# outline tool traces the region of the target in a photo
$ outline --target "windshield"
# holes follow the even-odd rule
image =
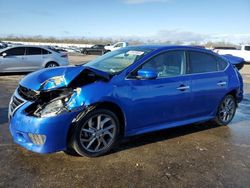
[[[118,73],[126,68],[143,57],[145,55],[151,51],[153,50],[149,49],[135,48],[127,47],[129,48],[124,48],[111,52],[108,53],[95,59],[84,65],[89,67],[113,74],[114,74]]]

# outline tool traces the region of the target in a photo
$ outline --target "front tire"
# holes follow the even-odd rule
[[[114,146],[117,142],[119,134],[119,129],[120,125],[117,117],[112,111],[105,109],[95,109],[88,113],[83,119],[79,121],[75,128],[73,132],[72,143],[74,149],[78,154],[82,156],[95,157],[103,155],[109,152]]]
[[[79,156],[79,155],[75,150],[71,148],[68,148],[64,151],[62,151],[66,154],[72,156]]]
[[[218,108],[217,114],[215,120],[214,120],[217,125],[228,125],[232,120],[235,114],[236,110],[236,102],[235,98],[231,95],[226,95],[222,100]]]

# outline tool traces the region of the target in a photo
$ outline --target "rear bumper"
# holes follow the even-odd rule
[[[69,64],[68,58],[64,58],[66,59],[62,61],[59,61],[59,65],[62,66],[68,66]]]
[[[67,141],[68,131],[74,118],[77,116],[78,112],[65,113],[55,117],[43,118],[39,118],[31,116],[26,115],[23,111],[26,105],[24,105],[18,109],[11,118],[9,128],[14,141],[14,142],[28,150],[39,153],[49,153],[66,150],[67,145]],[[30,136],[32,132],[33,135],[44,135],[45,139],[43,144],[35,144]]]

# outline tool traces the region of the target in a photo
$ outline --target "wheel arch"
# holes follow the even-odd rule
[[[227,95],[231,95],[236,98],[237,96],[237,89],[232,89],[232,90],[228,92],[225,96]]]
[[[218,111],[220,104],[224,98],[224,97],[228,95],[232,95],[235,99],[236,103],[236,107],[238,107],[237,96],[237,89],[233,89],[224,94],[222,98],[220,100],[216,107],[216,111],[215,109],[214,114],[215,116],[218,112]]]
[[[60,66],[59,63],[53,60],[49,60],[51,61],[48,61],[44,63],[44,67],[47,67],[48,64],[53,63],[58,64],[56,65]]]
[[[75,119],[74,119],[69,128],[67,136],[67,143],[69,143],[71,139],[71,135],[72,135],[74,129],[74,125],[82,118],[91,111],[95,109],[102,108],[107,109],[111,111],[117,115],[120,125],[120,136],[124,136],[125,134],[126,120],[125,115],[120,106],[117,104],[113,102],[107,101],[103,102],[100,102],[94,103],[88,106],[87,107],[86,109],[79,113]]]
[[[111,111],[117,115],[120,125],[120,135],[123,136],[125,135],[126,119],[125,115],[121,107],[117,104],[113,102],[107,101],[105,102],[99,102],[92,105],[96,108],[102,108],[107,109]]]
[[[235,99],[236,103],[236,107],[238,107],[238,101],[237,96],[238,90],[237,89],[233,89],[227,93],[226,94],[224,97],[227,95],[232,95]]]

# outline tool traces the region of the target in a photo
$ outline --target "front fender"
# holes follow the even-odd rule
[[[70,99],[68,103],[68,107],[70,110],[77,107],[86,106],[90,106],[93,104],[103,102],[112,102],[120,106],[119,102],[119,98],[117,101],[117,96],[113,93],[114,89],[115,86],[112,85],[106,82],[98,82],[88,85],[86,85],[80,88],[77,88],[74,93]]]
[[[77,119],[79,119],[87,113],[94,108],[99,105],[104,104],[115,106],[119,108],[119,114],[122,114],[124,122],[124,129],[126,129],[127,125],[127,113],[128,109],[126,106],[126,99],[119,92],[120,91],[116,90],[117,86],[112,84],[109,82],[97,82],[92,84],[84,86],[80,88],[77,88],[72,96],[68,102],[68,104],[67,108],[70,110],[77,110],[82,111]]]

